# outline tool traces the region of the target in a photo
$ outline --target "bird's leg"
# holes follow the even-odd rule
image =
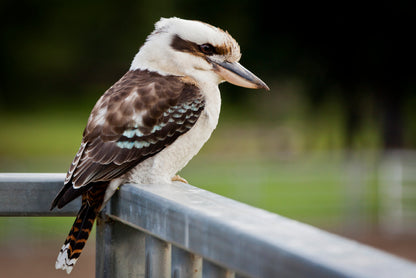
[[[188,184],[188,181],[187,180],[183,178],[178,175],[174,175],[176,176],[173,176],[171,180],[173,181],[177,181],[182,182]]]

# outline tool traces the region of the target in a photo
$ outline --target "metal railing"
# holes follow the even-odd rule
[[[96,277],[220,277],[416,277],[416,264],[361,244],[275,214],[240,203],[186,184],[175,183],[170,185],[124,185],[105,207],[97,221],[96,252]],[[0,174],[0,216],[52,216],[75,215],[79,209],[80,201],[76,200],[60,210],[49,211],[49,204],[61,186],[64,178],[64,174]]]

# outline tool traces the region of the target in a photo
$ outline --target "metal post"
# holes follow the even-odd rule
[[[202,278],[202,257],[198,255],[188,252],[180,248],[173,246],[172,249],[172,278],[182,278],[186,277],[193,278]]]
[[[203,277],[206,278],[233,278],[235,277],[235,273],[234,272],[227,269],[221,267],[206,260],[204,260],[203,263]]]
[[[97,218],[96,222],[96,278],[107,278],[112,277],[113,271],[111,267],[112,263],[112,249],[111,251],[112,246],[111,242],[112,222],[102,211]]]
[[[146,235],[146,273],[145,278],[171,278],[171,245],[167,242],[161,240],[149,235]]]
[[[103,214],[101,214],[97,221],[96,250],[96,277],[99,278],[125,277],[130,278],[145,278],[145,234],[139,230],[133,228],[123,224],[120,222],[111,220]]]

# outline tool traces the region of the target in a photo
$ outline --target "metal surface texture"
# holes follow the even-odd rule
[[[235,278],[235,272],[228,270],[206,260],[204,260],[203,265],[203,277],[206,278]]]
[[[329,233],[316,228],[269,212],[246,205],[183,183],[176,183],[168,185],[124,185],[112,199],[109,212],[109,217],[146,232],[173,244],[192,253],[198,254],[217,265],[245,276],[260,277],[406,277],[416,276],[416,265],[410,262],[361,244]]]
[[[172,278],[179,278],[183,277],[196,278],[203,278],[202,274],[203,260],[201,256],[191,253],[177,247],[172,246]]]
[[[128,226],[116,221],[110,220],[103,212],[97,220],[96,245],[96,277],[105,278],[119,277],[134,278],[144,278],[146,269],[145,260],[145,242],[146,234],[141,231]]]
[[[39,173],[0,173],[0,216],[75,216],[77,213],[81,205],[80,197],[61,209],[55,209],[51,212],[49,209],[53,200],[63,185],[65,174],[57,174],[53,173],[49,174]]]
[[[416,277],[416,264],[358,243],[278,215],[240,203],[183,183],[175,183],[168,185],[133,185],[129,184],[122,186],[100,214],[97,223],[97,246],[96,277],[210,277]],[[64,174],[0,174],[0,216],[34,216],[75,215],[80,205],[78,199],[62,210],[49,211],[50,203],[62,185]]]
[[[148,234],[146,237],[146,278],[171,278],[171,266],[172,258],[171,260],[172,250],[172,245],[167,242],[154,237]]]

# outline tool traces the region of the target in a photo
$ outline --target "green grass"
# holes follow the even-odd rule
[[[340,160],[329,162],[321,157],[311,157],[302,161],[297,160],[291,161],[266,158],[244,159],[218,158],[206,153],[194,159],[180,174],[192,184],[199,187],[242,202],[304,222],[326,228],[335,229],[344,225],[350,215],[347,215],[351,200],[345,197],[345,182],[342,178],[343,172]],[[0,237],[20,236],[15,233],[15,229],[43,236],[61,236],[67,233],[73,221],[73,217],[37,217],[27,218],[0,218]],[[366,214],[371,214],[372,207],[368,206],[363,209]]]
[[[348,174],[345,157],[342,152],[335,153],[321,152],[305,154],[302,150],[302,132],[282,126],[274,126],[270,123],[261,125],[244,122],[237,124],[233,121],[222,121],[211,139],[201,151],[180,174],[194,185],[230,198],[301,221],[324,227],[340,227],[349,221],[351,206],[358,202],[347,195]],[[66,112],[56,113],[45,113],[31,115],[1,115],[0,120],[2,131],[0,138],[0,172],[65,172],[77,150],[81,140],[82,133],[89,112],[70,113]],[[14,235],[14,230],[20,230],[21,225],[25,230],[48,236],[66,234],[74,219],[66,218],[18,218],[16,229],[12,227],[13,219],[0,218],[0,234]],[[369,171],[365,176],[364,194],[359,201],[359,209],[363,216],[373,215],[377,202],[374,197],[373,172]],[[314,138],[321,145],[325,139]]]
[[[76,114],[50,113],[30,115],[26,114],[22,115],[0,115],[0,124],[3,128],[0,138],[0,155],[10,157],[25,158],[38,156],[42,157],[47,156],[53,156],[66,155],[72,152],[76,152],[82,137],[82,133],[85,126],[88,115],[84,111]]]
[[[180,173],[193,184],[210,191],[283,215],[306,222],[331,226],[342,225],[348,205],[348,199],[344,197],[345,187],[340,161],[327,162],[314,158],[308,161],[288,161],[264,159],[248,160],[221,160],[217,161],[201,158],[192,163]]]
[[[66,235],[69,231],[74,220],[74,217],[0,217],[0,243],[8,241],[18,241],[24,239],[29,235],[33,235],[33,238],[27,238],[31,240],[35,238],[40,240],[44,239],[60,237],[64,240]]]

